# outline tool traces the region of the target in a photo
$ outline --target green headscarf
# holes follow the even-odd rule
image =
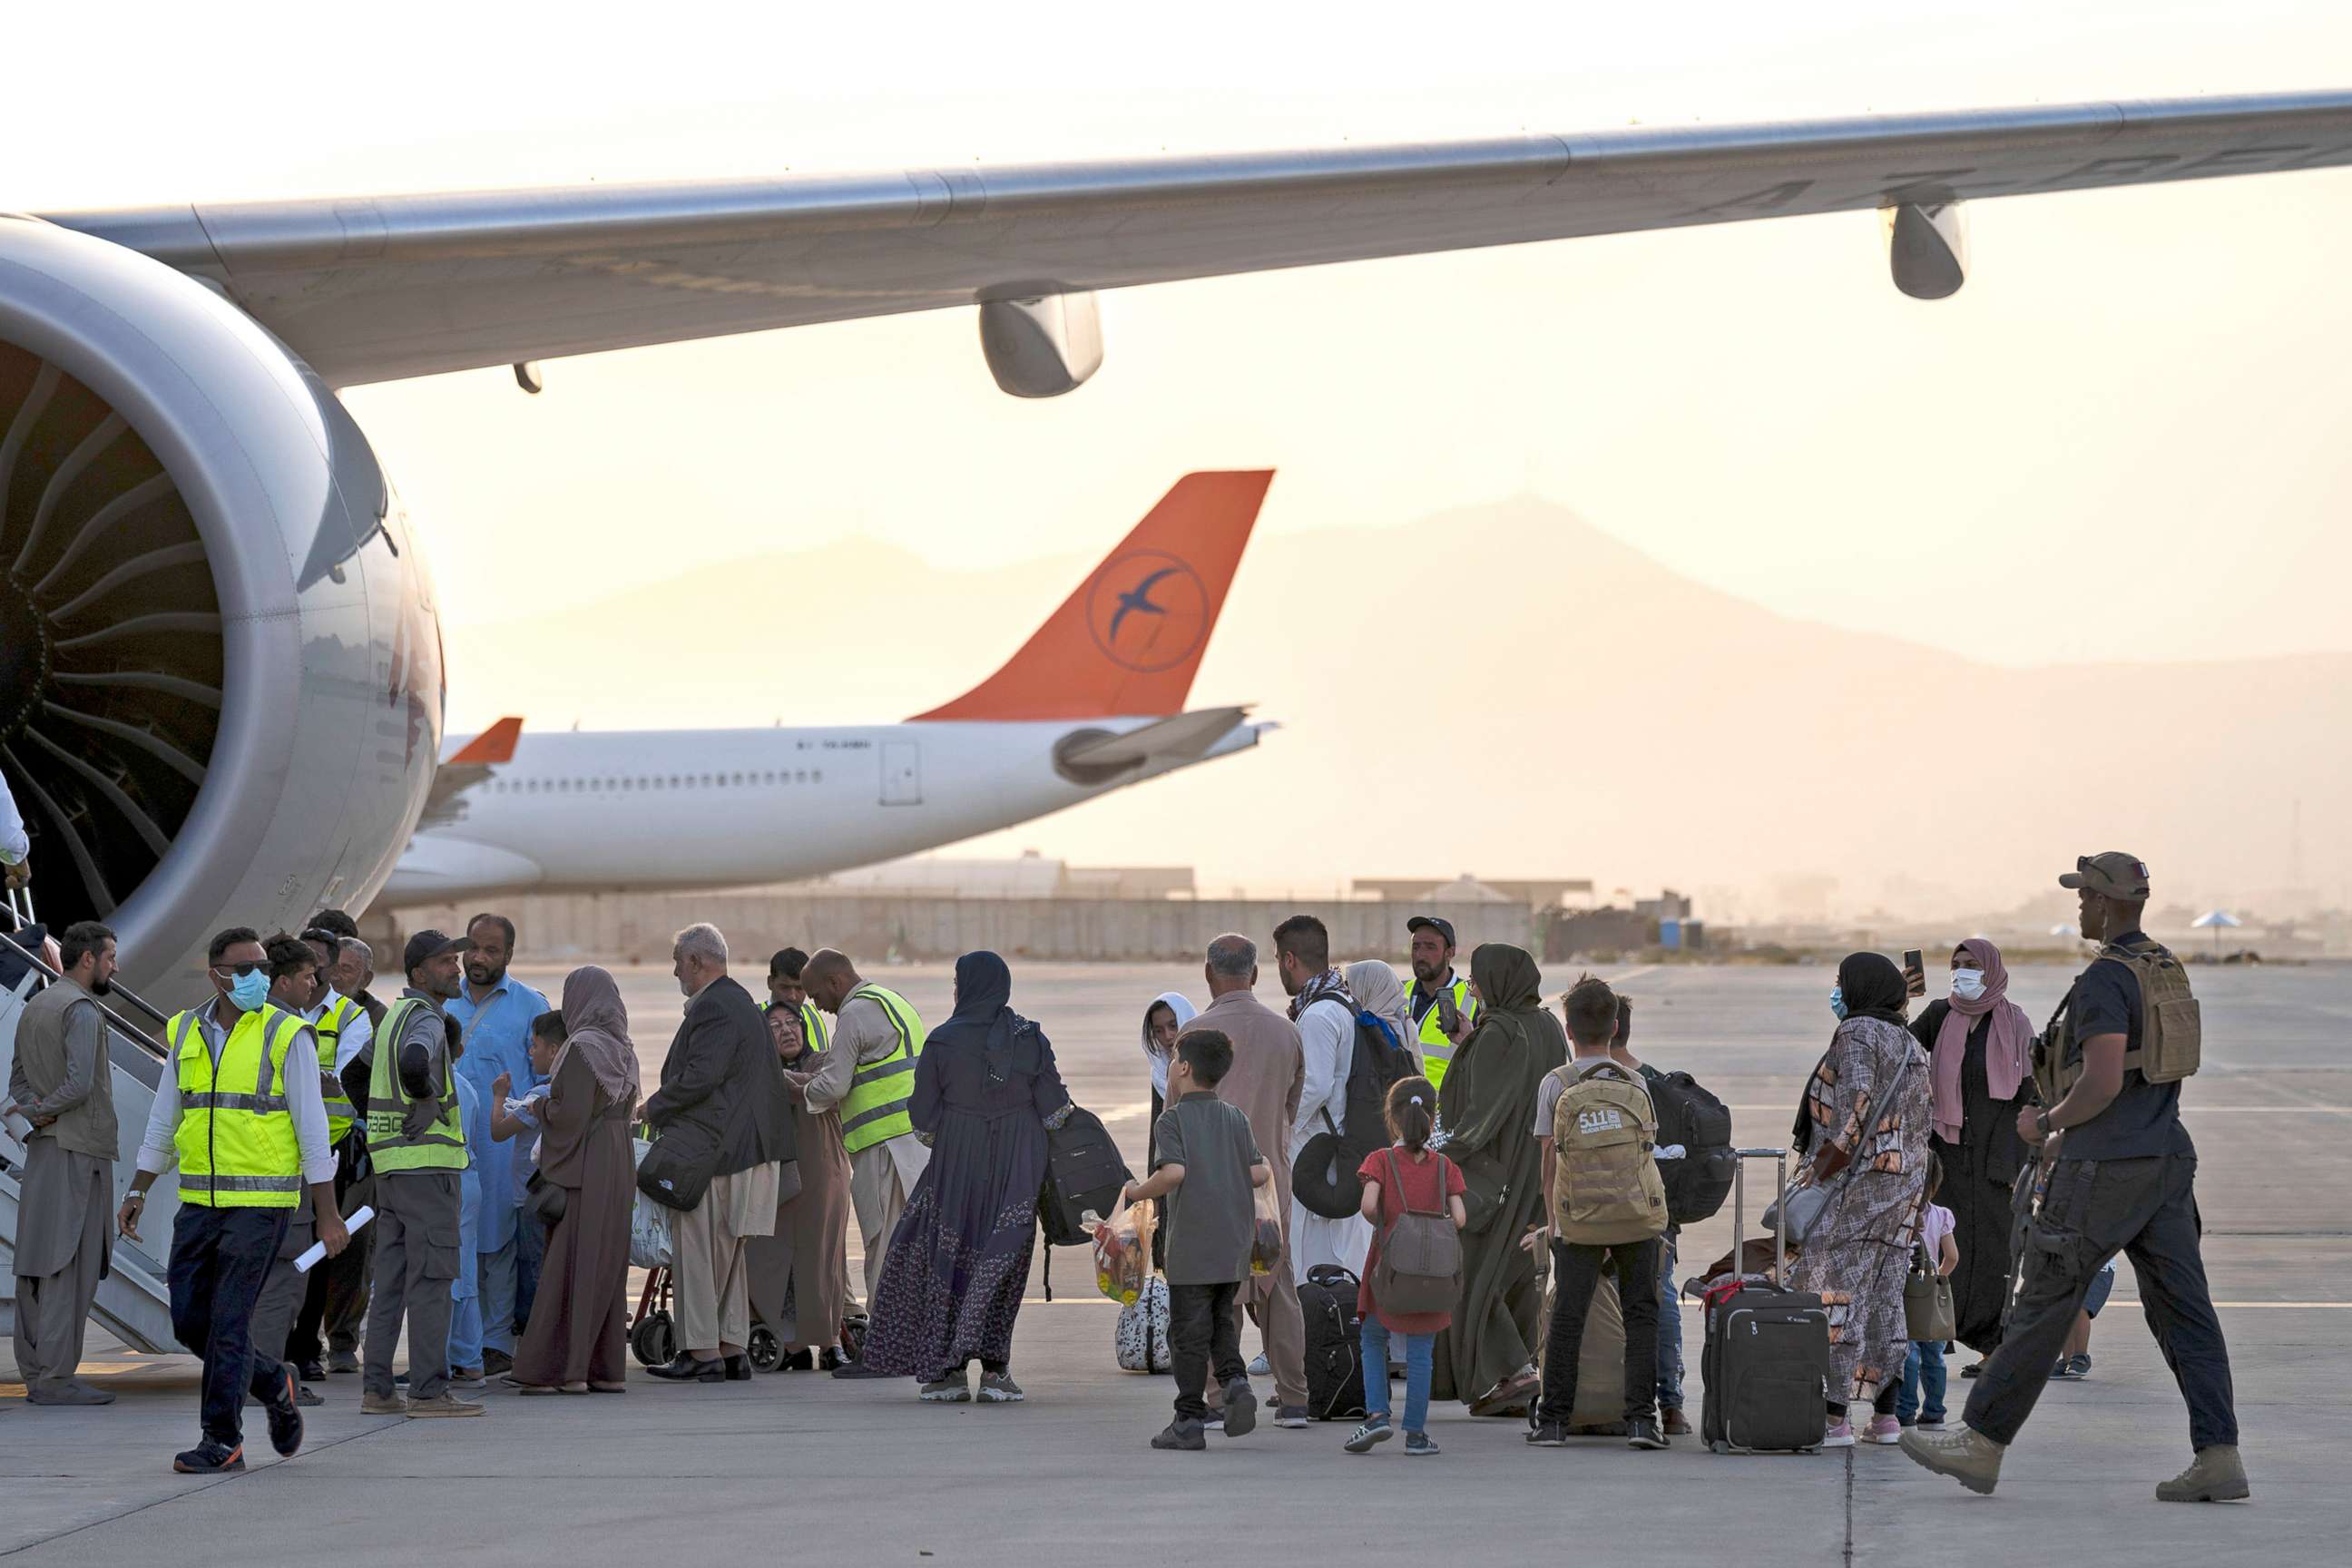
[[[1525,950],[1506,943],[1485,943],[1475,949],[1472,957],[1472,978],[1482,1000],[1482,1007],[1507,1013],[1521,1013],[1541,1010],[1540,972],[1533,957]]]

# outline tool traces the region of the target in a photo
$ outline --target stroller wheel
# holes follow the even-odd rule
[[[666,1365],[676,1356],[677,1347],[674,1327],[670,1313],[664,1309],[646,1313],[635,1327],[631,1334],[631,1351],[642,1365],[652,1366]]]
[[[764,1324],[751,1330],[746,1348],[751,1366],[757,1372],[767,1373],[776,1370],[783,1359],[782,1348],[777,1335]]]

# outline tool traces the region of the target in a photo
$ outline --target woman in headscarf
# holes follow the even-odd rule
[[[1820,1294],[1829,1310],[1831,1343],[1827,1447],[1852,1447],[1857,1438],[1848,1418],[1850,1405],[1885,1400],[1868,1425],[1870,1441],[1895,1444],[1901,1435],[1893,1409],[1908,1347],[1903,1290],[1922,1216],[1931,1096],[1927,1058],[1906,1026],[1906,990],[1900,968],[1882,954],[1858,952],[1841,963],[1830,1002],[1839,1022],[1828,1050],[1809,1079],[1796,1131],[1799,1150],[1808,1157],[1801,1184],[1829,1188],[1829,1200],[1789,1267],[1792,1289]]]
[[[954,1014],[930,1034],[917,1064],[909,1111],[913,1125],[932,1145],[931,1158],[894,1234],[874,1295],[866,1364],[876,1372],[916,1377],[925,1402],[967,1402],[973,1397],[966,1372],[972,1360],[982,1363],[978,1398],[983,1403],[1018,1403],[1024,1395],[1009,1375],[1009,1353],[1036,1237],[1035,1205],[1047,1172],[1047,1129],[1066,1118],[1070,1105],[1049,1041],[1039,1027],[1010,1008],[1010,970],[994,952],[975,952],[956,962]]]
[[[847,1307],[846,1234],[851,1220],[850,1172],[837,1109],[812,1111],[805,1102],[805,1090],[822,1053],[808,1047],[801,1009],[778,1005],[764,1015],[793,1104],[800,1185],[795,1194],[779,1205],[773,1234],[747,1240],[745,1257],[751,1308],[757,1319],[779,1331],[786,1355],[777,1369],[836,1364],[840,1330]]]
[[[1938,1201],[1953,1213],[1960,1260],[1952,1277],[1958,1340],[1988,1357],[2000,1342],[2001,1312],[2009,1279],[2012,1189],[2028,1153],[2017,1132],[2019,1111],[2036,1099],[2030,1070],[2034,1028],[2030,1016],[2008,998],[2009,976],[1999,947],[1980,938],[1960,942],[1951,956],[1951,997],[1930,1002],[1910,1028],[1918,1042],[1930,1050],[1933,1100],[1931,1146],[1942,1163],[1943,1179]]]
[[[1360,1016],[1370,1016],[1381,1025],[1392,1046],[1413,1054],[1417,1068],[1419,1050],[1417,1030],[1411,1018],[1406,991],[1401,979],[1386,961],[1368,960],[1346,966],[1343,972],[1349,990],[1357,1004]]]
[[[1538,1384],[1534,1363],[1542,1292],[1536,1256],[1524,1242],[1545,1211],[1538,1145],[1532,1132],[1538,1089],[1546,1075],[1565,1063],[1569,1053],[1562,1026],[1541,1006],[1539,970],[1530,954],[1517,947],[1489,942],[1474,951],[1472,989],[1482,1004],[1475,1026],[1454,1054],[1439,1093],[1447,1154],[1463,1170],[1470,1223],[1462,1236],[1464,1295],[1451,1327],[1437,1340],[1433,1396],[1464,1400],[1474,1415],[1504,1415],[1525,1409]]]
[[[561,998],[566,1037],[551,1068],[548,1092],[539,1108],[538,1187],[562,1193],[562,1212],[554,1221],[529,1324],[516,1349],[509,1380],[527,1392],[625,1392],[630,1220],[635,1194],[631,1124],[640,1094],[639,1069],[617,984],[604,968],[585,965],[567,975]]]
[[[1157,1168],[1156,1133],[1159,1119],[1164,1110],[1169,1070],[1180,1034],[1197,1016],[1197,1009],[1181,993],[1164,992],[1148,1005],[1142,1021],[1141,1047],[1149,1067],[1151,1086],[1150,1118],[1147,1131],[1147,1170]],[[1164,1233],[1155,1230],[1152,1244],[1154,1268],[1164,1263]]]

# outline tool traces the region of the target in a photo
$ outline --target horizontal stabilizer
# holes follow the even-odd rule
[[[1058,754],[1063,763],[1086,768],[1118,767],[1162,761],[1198,760],[1246,719],[1248,710],[1239,707],[1227,707],[1189,712],[1158,721],[1123,734],[1104,736],[1065,746]]]

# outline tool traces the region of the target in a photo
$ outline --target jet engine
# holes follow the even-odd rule
[[[445,689],[441,637],[427,572],[395,495],[362,434],[329,389],[275,338],[204,282],[120,246],[34,220],[0,215],[0,769],[30,828],[38,915],[53,930],[89,917],[117,931],[126,981],[175,1001],[197,994],[207,938],[227,925],[290,929],[323,903],[362,908],[389,874],[421,810],[440,749]]]

